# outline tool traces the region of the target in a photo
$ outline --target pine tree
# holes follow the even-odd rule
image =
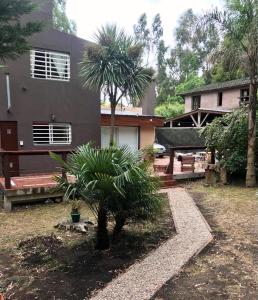
[[[32,12],[35,7],[30,0],[1,0],[0,3],[0,61],[4,61],[7,59],[14,59],[29,49],[29,45],[27,39],[29,37],[34,33],[41,31],[43,25],[38,22],[29,22],[25,23],[25,24],[21,22],[21,17]]]

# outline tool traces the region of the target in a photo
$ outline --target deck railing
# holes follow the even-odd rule
[[[50,152],[52,152],[60,155],[65,162],[68,154],[72,152],[72,150],[71,149],[67,150],[59,150],[47,149],[45,150],[20,150],[12,151],[4,150],[0,150],[0,156],[2,160],[2,171],[4,179],[5,185],[5,189],[11,189],[11,173],[9,165],[10,161],[10,157],[16,156],[20,157],[21,156],[26,156],[49,155]],[[62,169],[62,177],[66,179],[66,173],[64,169]]]
[[[167,169],[166,172],[168,174],[172,174],[173,176],[174,164],[175,152],[178,150],[192,150],[201,149],[205,150],[208,148],[204,146],[178,146],[176,147],[171,147],[169,148],[170,152],[169,154],[170,158],[169,164]],[[211,153],[211,164],[215,164],[215,150],[212,150]]]

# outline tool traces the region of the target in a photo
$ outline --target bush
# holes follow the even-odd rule
[[[215,148],[217,151],[217,157],[223,167],[225,167],[228,172],[232,174],[234,173],[244,175],[246,171],[247,161],[248,132],[248,118],[246,108],[241,108],[243,109],[238,109],[231,113],[226,114],[222,117],[214,119],[213,122],[208,125],[200,131],[202,136],[205,138],[205,142],[206,146],[210,149]],[[258,143],[256,148],[257,154],[258,158]]]
[[[127,147],[118,148],[116,147],[111,147],[103,149],[96,149],[90,143],[77,148],[75,152],[70,155],[66,164],[58,155],[51,153],[51,155],[54,159],[59,161],[67,172],[75,177],[74,182],[69,182],[65,179],[57,176],[58,188],[66,193],[67,197],[74,199],[82,199],[90,208],[96,217],[98,226],[96,248],[99,249],[107,249],[109,246],[109,238],[107,226],[108,216],[110,214],[114,215],[116,223],[113,235],[116,240],[127,218],[135,219],[150,216],[156,213],[162,204],[157,193],[159,186],[156,179],[151,176],[148,172],[148,167],[146,163],[143,159],[143,154],[141,151],[133,152]]]
[[[166,118],[173,118],[179,115],[183,114],[184,110],[184,104],[180,102],[176,101],[177,102],[170,101],[172,102],[168,102],[161,104],[155,108],[155,114]]]

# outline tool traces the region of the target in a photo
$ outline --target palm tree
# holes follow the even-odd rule
[[[99,90],[108,96],[111,109],[111,124],[110,145],[114,145],[114,136],[115,114],[116,106],[124,97],[128,97],[133,104],[136,104],[143,96],[146,89],[151,82],[153,74],[152,69],[145,68],[141,66],[141,57],[143,49],[143,46],[137,42],[131,37],[126,35],[124,31],[119,29],[114,25],[108,25],[102,28],[95,34],[96,44],[92,44],[86,47],[84,57],[81,66],[80,74],[84,86],[94,90]]]
[[[231,45],[230,49],[224,48],[219,51],[220,55],[230,58],[231,64],[240,65],[250,78],[249,96],[248,115],[248,144],[247,161],[246,184],[247,187],[253,187],[256,185],[255,164],[255,152],[256,130],[256,116],[257,94],[257,81],[258,59],[258,0],[225,0],[225,10],[220,12],[217,8],[211,12],[204,15],[203,19],[206,26],[214,25],[217,26],[221,33],[223,39],[229,41]]]
[[[135,214],[140,211],[147,210],[153,212],[154,208],[159,206],[158,201],[158,197],[154,195],[157,189],[157,184],[150,187],[151,183],[147,184],[150,176],[146,174],[146,170],[143,166],[141,151],[132,152],[126,147],[119,148],[113,147],[102,149],[95,149],[90,143],[77,148],[74,153],[70,155],[66,164],[58,155],[51,153],[51,157],[60,162],[65,171],[74,176],[76,180],[69,182],[61,177],[56,177],[59,189],[65,192],[67,198],[78,199],[84,200],[94,214],[97,220],[97,228],[96,249],[103,250],[109,248],[109,239],[107,227],[108,215],[110,213],[114,215],[118,223],[117,226],[121,226],[119,222],[121,214],[126,211],[126,207],[135,208]],[[138,182],[138,195],[135,199],[128,198],[128,194],[135,195],[134,187]],[[139,195],[142,195],[142,203],[139,200]],[[126,217],[130,216],[127,208]],[[148,205],[143,203],[149,201]],[[141,186],[139,186],[139,182],[142,182]],[[146,186],[142,185],[145,181]]]

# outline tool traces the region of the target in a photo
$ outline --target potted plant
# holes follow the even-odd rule
[[[78,223],[80,220],[80,215],[81,201],[79,200],[72,200],[71,203],[71,214],[72,222],[74,223]]]

